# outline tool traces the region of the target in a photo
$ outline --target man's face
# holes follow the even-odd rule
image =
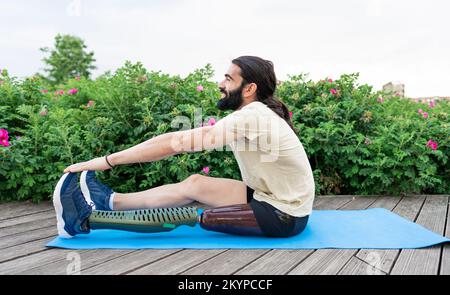
[[[219,84],[219,88],[222,94],[220,99],[217,103],[217,107],[221,110],[236,110],[242,105],[243,101],[242,91],[245,86],[246,85],[242,85],[243,79],[240,74],[240,69],[237,65],[232,64],[225,75],[225,79]]]

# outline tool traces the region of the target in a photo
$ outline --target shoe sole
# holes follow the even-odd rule
[[[95,210],[96,208],[95,203],[92,201],[89,189],[88,188],[86,180],[87,175],[87,171],[83,171],[81,174],[80,179],[80,187],[83,195],[87,203],[91,205],[92,206],[92,210]]]
[[[73,237],[72,235],[71,235],[64,229],[65,225],[64,219],[62,217],[63,211],[63,207],[61,201],[61,190],[64,183],[67,178],[70,174],[71,173],[66,173],[61,177],[56,186],[55,190],[53,194],[53,204],[56,212],[57,222],[57,227],[59,236],[65,238],[69,239]]]

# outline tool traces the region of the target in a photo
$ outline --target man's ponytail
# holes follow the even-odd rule
[[[286,105],[278,99],[274,97],[270,97],[262,101],[260,100],[263,103],[278,115],[285,120],[292,130],[297,134],[297,131],[294,127],[291,118],[290,113]]]

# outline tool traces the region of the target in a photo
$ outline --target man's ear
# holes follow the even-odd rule
[[[244,96],[247,97],[252,96],[254,93],[256,96],[257,88],[257,84],[253,83],[251,83],[247,85],[248,86],[244,88]]]

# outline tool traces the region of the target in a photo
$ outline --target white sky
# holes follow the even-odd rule
[[[360,72],[360,84],[368,83],[378,90],[387,82],[398,81],[406,84],[406,95],[412,97],[435,96],[450,96],[450,24],[448,17],[450,10],[450,0],[316,0],[312,1],[272,0],[160,0],[148,1],[140,0],[0,0],[0,68],[7,68],[12,75],[22,77],[31,75],[43,69],[41,47],[52,46],[56,34],[74,34],[84,39],[90,50],[94,50],[98,68],[95,76],[107,70],[115,70],[127,60],[140,61],[150,70],[160,70],[166,73],[184,75],[211,62],[216,72],[216,82],[222,78],[232,59],[241,55],[256,55],[273,61],[277,75],[280,80],[302,72],[310,73],[310,79],[317,80],[327,77],[336,78],[345,73]]]

